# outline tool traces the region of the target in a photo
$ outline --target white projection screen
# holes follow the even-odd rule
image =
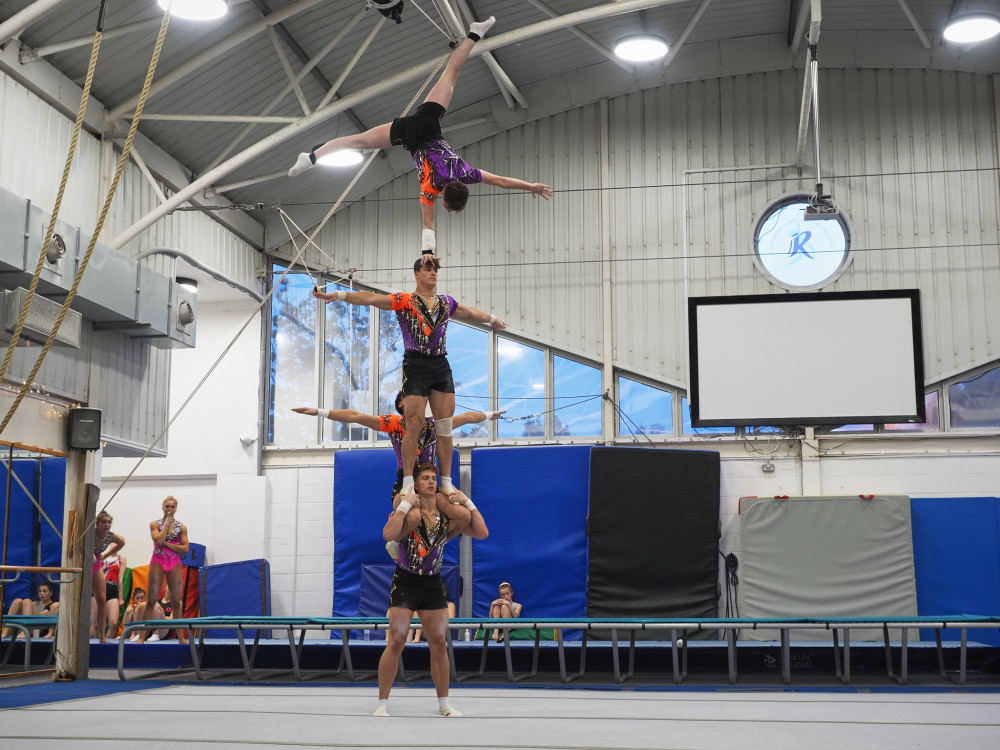
[[[924,422],[923,360],[918,289],[868,292],[805,293],[688,298],[691,425],[695,426],[764,426]]]

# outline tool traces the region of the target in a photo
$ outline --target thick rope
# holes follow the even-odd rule
[[[81,100],[61,181],[49,225],[26,297],[0,369],[0,383],[6,374],[21,333],[25,324],[30,306],[36,291],[55,229],[77,148],[91,89],[102,37],[102,29],[99,27],[95,35]]]
[[[75,296],[104,225],[130,152],[161,51],[170,16],[169,10],[165,11],[151,61],[144,84],[112,183],[110,187],[96,227],[87,250],[81,262],[73,284],[67,295],[50,334],[30,374],[23,384],[0,426],[0,435],[5,430],[30,387],[55,339]]]
[[[269,291],[253,310],[246,321],[236,333],[228,344],[164,427],[101,509],[106,510],[134,475],[142,463],[161,440],[225,357],[248,326],[252,323],[305,251],[328,220],[339,207],[378,154],[380,150],[376,148],[311,235],[289,262],[282,274],[273,282]],[[430,75],[414,98],[407,106],[407,113],[412,106],[448,57],[444,56],[441,62]],[[96,521],[96,514],[95,520],[85,526],[79,538],[83,539],[86,533]],[[296,246],[294,238],[290,236],[290,241]]]

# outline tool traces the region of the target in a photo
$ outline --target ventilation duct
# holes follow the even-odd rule
[[[29,345],[29,341],[44,345],[54,328],[62,305],[36,295],[32,299],[25,322],[18,341],[18,345]],[[0,340],[9,342],[16,327],[22,309],[28,296],[28,290],[20,287],[13,290],[0,290]],[[52,344],[80,349],[81,343],[81,331],[82,315],[78,312],[69,309]]]

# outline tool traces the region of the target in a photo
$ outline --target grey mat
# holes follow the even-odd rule
[[[462,719],[436,716],[437,701],[431,688],[395,687],[390,700],[391,718],[371,717],[376,701],[375,687],[197,685],[186,684],[0,711],[0,744],[6,750],[137,748],[141,750],[218,750],[219,746],[258,748],[425,748],[606,749],[645,748],[773,750],[784,748],[834,749],[994,747],[1000,734],[1000,693],[726,692],[684,692],[485,688],[456,688],[451,691],[452,704],[466,715]]]

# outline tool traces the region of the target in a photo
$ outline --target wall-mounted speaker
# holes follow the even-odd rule
[[[68,445],[71,450],[79,450],[84,451],[97,450],[100,446],[101,418],[101,410],[90,408],[79,408],[69,410]]]

